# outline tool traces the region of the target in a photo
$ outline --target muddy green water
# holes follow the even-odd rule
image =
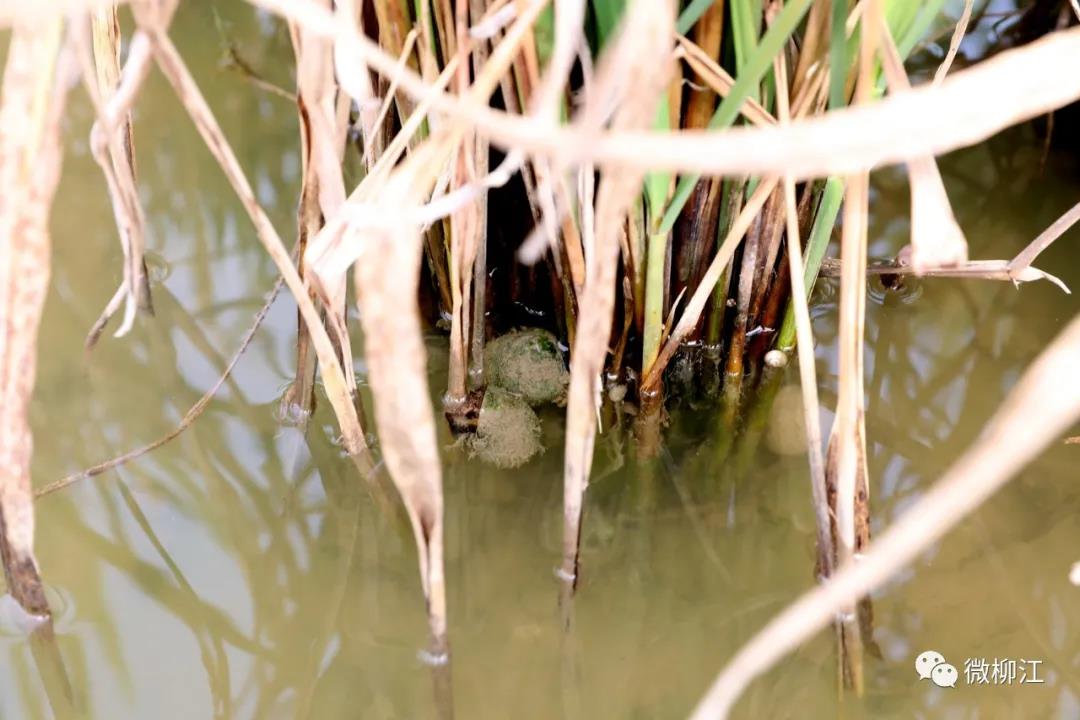
[[[333,424],[324,401],[306,437],[276,421],[276,403],[292,371],[295,308],[282,297],[224,390],[190,432],[146,458],[43,499],[38,506],[37,553],[57,611],[57,644],[77,699],[92,718],[414,718],[434,716],[430,670],[417,659],[427,633],[411,534],[400,513],[380,510],[332,441]],[[804,456],[782,453],[793,432],[770,426],[749,462],[710,460],[718,436],[709,411],[685,408],[674,411],[663,458],[651,471],[634,467],[628,434],[609,433],[598,441],[596,479],[589,493],[574,635],[563,636],[557,608],[562,454],[559,411],[543,412],[546,453],[523,468],[499,472],[446,450],[446,550],[454,704],[458,718],[683,718],[733,652],[785,604],[812,586],[813,524]],[[33,407],[35,483],[41,485],[158,437],[169,429],[220,373],[275,275],[238,204],[160,76],[154,75],[139,106],[136,137],[155,276],[156,320],[139,322],[127,339],[106,338],[86,361],[81,340],[119,281],[120,255],[102,180],[86,151],[87,106],[79,100],[73,109],[63,185],[54,222],[54,278],[42,328],[38,386]],[[837,702],[833,639],[822,632],[750,687],[735,711],[744,718],[1080,718],[1080,588],[1068,583],[1069,567],[1080,558],[1080,447],[1057,444],[947,538],[874,596],[879,658],[868,658],[866,698]],[[924,282],[908,300],[875,298],[868,308],[867,416],[874,525],[879,529],[903,512],[963,451],[1039,349],[1080,309],[1053,286],[945,280]],[[1041,169],[1039,141],[1025,128],[948,158],[945,179],[976,258],[1010,257],[1080,195],[1077,162],[1053,155]],[[222,48],[207,4],[186,5],[173,32],[281,234],[291,237],[299,167],[293,107],[219,68]],[[26,637],[0,624],[0,718],[50,718],[42,671]],[[247,59],[287,86],[288,40],[240,4],[221,4],[222,21],[245,42]],[[907,241],[906,182],[888,170],[876,176],[871,256],[888,257]],[[814,311],[823,407],[836,402],[835,305],[826,285]],[[1037,659],[1040,684],[967,685],[963,665],[967,659]],[[1039,258],[1039,265],[1080,289],[1076,230]],[[916,677],[914,657],[932,648],[961,670],[956,689],[942,689]],[[431,386],[436,393],[446,384],[445,339],[433,335],[428,342]]]

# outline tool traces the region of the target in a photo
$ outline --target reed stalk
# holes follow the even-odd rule
[[[30,471],[32,437],[29,416],[30,403],[35,381],[38,331],[49,282],[50,266],[49,215],[62,169],[61,121],[73,69],[64,47],[61,18],[57,17],[19,23],[13,29],[0,91],[0,199],[0,333],[0,552],[7,588],[24,612],[43,620],[51,615],[34,551],[35,522]]]

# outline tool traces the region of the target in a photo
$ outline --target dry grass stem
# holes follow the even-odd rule
[[[644,172],[624,172],[601,165],[601,180],[597,194],[594,247],[586,256],[586,280],[571,357],[571,375],[568,399],[564,472],[563,560],[559,575],[571,589],[576,585],[583,499],[591,469],[596,428],[595,417],[600,391],[600,376],[607,355],[614,310],[620,234],[624,231],[625,219],[640,191]],[[592,91],[582,113],[582,123],[598,126],[606,121],[609,108],[616,108],[611,125],[618,129],[646,127],[652,120],[658,98],[662,98],[672,72],[670,39],[674,23],[673,3],[636,0],[627,6],[622,26],[599,62]]]
[[[813,505],[816,519],[819,569],[824,578],[831,575],[834,552],[831,538],[828,501],[825,480],[815,362],[813,334],[808,308],[795,188],[795,182],[786,175],[783,181],[786,223],[786,234],[792,298],[796,321],[797,351]],[[787,68],[782,57],[775,61],[774,74],[777,84],[777,105],[780,123],[789,123]]]
[[[974,5],[974,0],[965,0],[963,11],[953,31],[946,56],[935,73],[933,80],[934,84],[940,84],[945,78],[956,56],[970,21]]]
[[[1035,361],[1004,401],[978,440],[931,489],[871,544],[858,562],[838,572],[827,583],[808,592],[772,620],[732,658],[695,709],[692,718],[700,720],[726,717],[745,686],[811,635],[834,620],[838,612],[879,587],[959,523],[1080,417],[1080,386],[1074,370],[1080,366],[1080,318],[1074,319],[1052,344]]]
[[[699,47],[685,36],[676,34],[675,38],[678,44],[674,52],[676,58],[683,59],[717,95],[726,98],[735,82],[734,78]],[[776,119],[752,97],[747,97],[739,111],[755,126],[767,126],[776,124]]]
[[[968,258],[967,243],[956,220],[935,160],[930,154],[910,159],[907,163],[911,193],[911,264],[917,274],[922,274],[926,269],[964,263]],[[911,87],[900,57],[879,4],[872,2],[868,17],[876,24],[881,41],[883,68],[891,92],[908,92]]]
[[[1008,264],[1010,272],[1022,272],[1030,269],[1036,257],[1080,220],[1080,202],[1067,211],[1045,230]]]
[[[130,112],[123,113],[114,127],[107,129],[100,122],[106,104],[113,98],[120,84],[120,31],[115,5],[96,9],[90,17],[94,78],[90,77],[91,69],[84,60],[84,82],[91,97],[99,119],[91,131],[90,143],[94,156],[105,176],[124,256],[123,277],[118,293],[122,293],[124,309],[123,321],[113,336],[122,337],[131,329],[138,309],[152,314],[152,304],[144,257],[144,239],[145,223],[137,192],[133,143],[133,131]],[[88,349],[94,345],[119,304],[114,296],[88,334],[86,345]],[[83,45],[84,34],[75,28],[76,41]]]
[[[1062,280],[1051,274],[1031,266],[1021,267],[1015,270],[1010,267],[1013,261],[999,260],[972,260],[958,265],[927,268],[917,274],[923,277],[956,278],[961,279],[980,279],[1021,283],[1042,280],[1051,282],[1067,293],[1072,293]],[[915,269],[907,265],[890,263],[867,268],[867,275],[899,275],[916,274]],[[824,277],[839,277],[842,271],[841,261],[826,257],[822,262],[820,272]]]
[[[863,382],[863,371],[869,188],[869,173],[863,172],[847,177],[844,203],[841,243],[842,270],[838,318],[839,389],[834,421],[830,435],[825,471],[827,494],[833,499],[835,556],[833,566],[842,570],[852,564],[858,548],[860,513],[866,511],[866,494],[861,503],[858,495],[870,486],[866,468]],[[881,36],[879,20],[880,6],[876,0],[867,0],[869,7],[864,11],[854,100],[856,104],[866,105],[872,101],[875,56]],[[854,688],[860,696],[863,690],[862,643],[854,602],[844,608],[838,622],[840,629],[840,673],[843,686]]]
[[[0,306],[0,552],[8,590],[26,612],[43,617],[50,613],[34,554],[34,515],[30,471],[32,444],[29,408],[35,381],[38,330],[48,288],[50,271],[49,215],[60,174],[62,160],[60,125],[72,69],[69,55],[62,50],[62,25],[60,17],[17,24],[12,32],[0,99]]]

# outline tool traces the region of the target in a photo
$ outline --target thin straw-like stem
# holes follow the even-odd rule
[[[946,56],[935,73],[933,82],[938,85],[944,80],[956,56],[970,21],[975,0],[965,0],[964,8],[958,22],[953,31]]]
[[[825,480],[812,327],[808,308],[794,181],[788,176],[784,176],[783,187],[786,215],[787,246],[790,269],[791,294],[798,344],[797,350],[813,504],[817,526],[819,570],[824,577],[831,575],[834,551],[831,538],[828,502]],[[774,70],[777,83],[777,110],[780,123],[790,122],[786,64],[782,58],[778,58]]]
[[[1015,272],[1030,268],[1036,257],[1080,220],[1080,202],[1068,210],[1041,233],[1020,253],[1009,263],[1008,270]]]
[[[201,135],[239,197],[255,228],[257,235],[281,273],[303,316],[314,343],[326,391],[342,429],[344,446],[350,454],[357,455],[367,452],[367,444],[337,355],[319,315],[285,247],[254,193],[216,119],[171,41],[159,26],[149,28],[154,54],[160,67],[188,111]]]

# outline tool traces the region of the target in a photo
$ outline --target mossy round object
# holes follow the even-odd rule
[[[537,329],[515,330],[488,343],[485,352],[485,369],[489,385],[497,386],[520,396],[532,406],[558,401],[565,397],[569,376],[558,348],[555,336],[548,331]]]
[[[483,401],[475,434],[468,439],[468,445],[471,455],[499,468],[513,468],[523,465],[542,450],[541,439],[541,427],[539,419],[527,402],[521,397],[495,386],[489,386]]]

